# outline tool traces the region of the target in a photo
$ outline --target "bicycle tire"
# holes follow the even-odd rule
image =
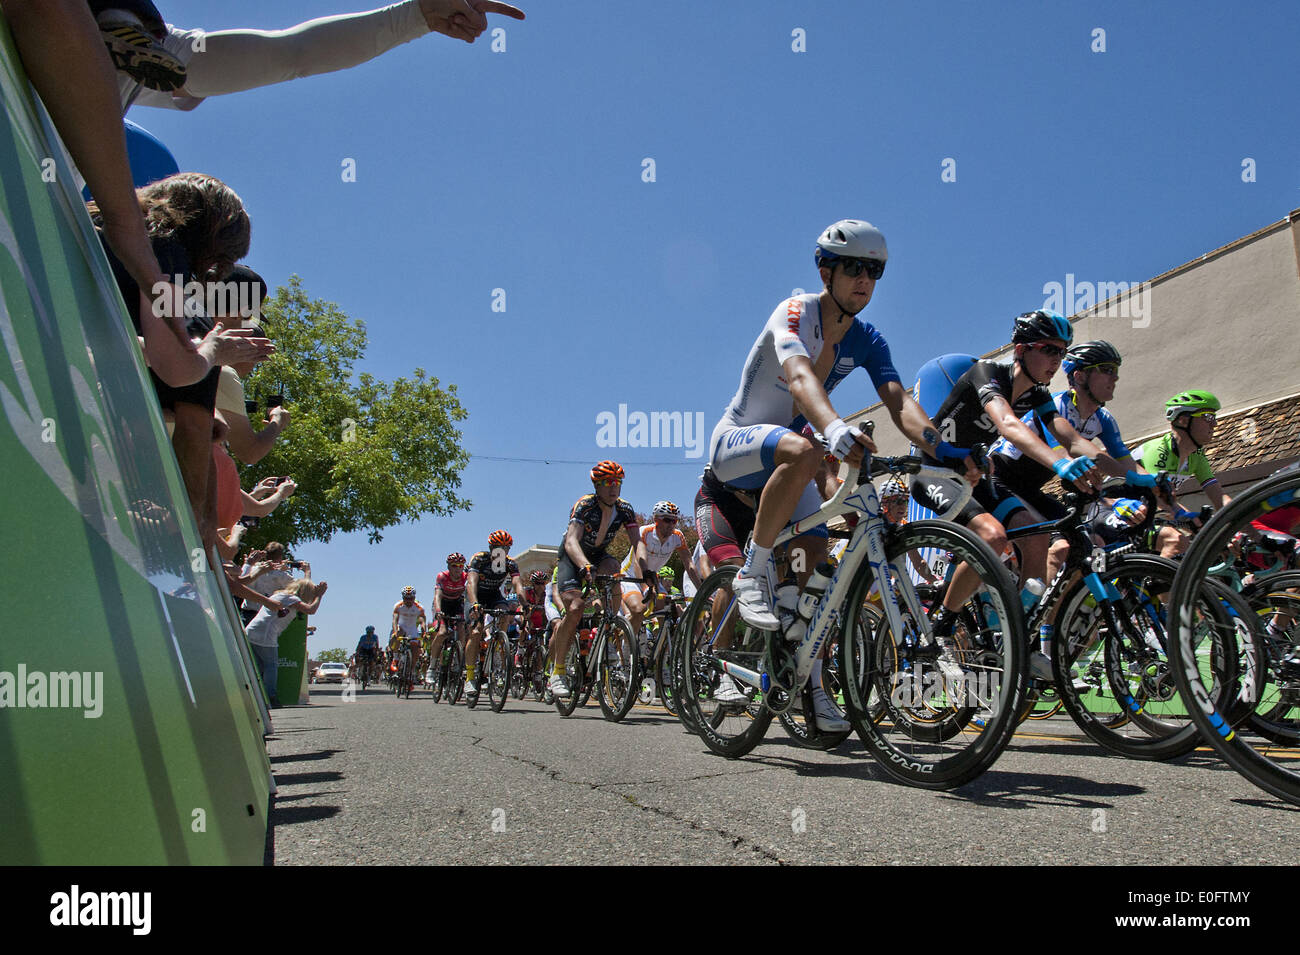
[[[737,661],[743,660],[750,669],[759,669],[765,644],[764,632],[748,626],[741,620],[733,599],[729,599],[730,584],[737,571],[736,566],[726,565],[715,570],[699,589],[687,609],[679,639],[678,694],[680,711],[679,718],[700,737],[711,751],[728,758],[737,758],[750,752],[765,736],[773,714],[762,704],[753,688],[736,683],[748,700],[743,704],[720,704],[711,697],[718,686],[721,673],[717,653],[724,652]],[[716,639],[729,634],[730,644],[726,651],[715,650]],[[720,618],[714,622],[714,596],[719,594]]]
[[[673,689],[675,676],[672,671],[674,664],[674,635],[669,624],[665,623],[656,651],[653,662],[653,676],[661,703],[674,718],[679,716],[676,694]]]
[[[599,653],[596,688],[598,702],[606,720],[617,723],[624,718],[636,702],[640,685],[640,654],[636,638],[628,621],[620,616],[603,624],[593,645],[592,653]],[[619,661],[615,666],[610,652],[616,653]]]
[[[490,706],[493,712],[501,712],[509,695],[512,659],[509,640],[503,631],[496,631],[489,642],[485,674]]]
[[[1254,484],[1217,513],[1195,537],[1175,577],[1171,600],[1177,630],[1171,651],[1180,692],[1196,704],[1190,707],[1193,720],[1217,753],[1251,783],[1284,800],[1300,806],[1300,768],[1292,757],[1293,750],[1266,739],[1263,745],[1256,744],[1252,734],[1235,730],[1208,692],[1195,661],[1195,630],[1190,608],[1192,599],[1208,569],[1223,560],[1235,532],[1248,529],[1251,521],[1276,508],[1300,501],[1300,471],[1293,469]],[[1246,673],[1258,673],[1263,664],[1257,640],[1243,640],[1239,648],[1247,659]]]
[[[875,645],[887,641],[902,648],[913,634],[893,634],[888,614],[880,620],[872,641],[864,642],[857,621],[875,577],[870,564],[864,562],[851,584],[843,614],[840,669],[848,719],[887,776],[905,784],[930,789],[952,789],[971,781],[993,764],[1011,739],[1024,700],[1027,672],[1025,626],[1017,590],[1001,560],[977,535],[961,526],[938,520],[921,520],[890,529],[885,538],[886,563],[882,565],[901,610],[909,610],[901,621],[906,628],[911,606],[922,607],[910,577],[908,554],[935,549],[952,552],[954,563],[965,562],[973,568],[980,582],[972,601],[978,598],[992,613],[971,633],[972,614],[958,615],[957,641],[926,678],[919,660],[896,670],[891,683],[882,684],[874,677]],[[935,739],[934,727],[920,728],[910,714],[919,704],[956,730],[944,739]],[[884,697],[893,717],[873,722],[870,711],[872,686]],[[960,715],[967,712],[980,718],[982,729]]]
[[[1167,654],[1168,597],[1177,568],[1173,561],[1150,554],[1129,554],[1113,560],[1101,579],[1121,595],[1119,601],[1098,602],[1084,579],[1078,580],[1063,597],[1051,654],[1055,684],[1066,711],[1086,735],[1105,749],[1128,758],[1161,761],[1185,755],[1197,747],[1199,735],[1176,688]],[[1220,633],[1233,625],[1227,615],[1208,596],[1200,605],[1201,621],[1199,644],[1209,655],[1204,665],[1220,668],[1216,683],[1225,691],[1234,678],[1236,666],[1225,658]],[[1112,612],[1119,632],[1108,621]]]

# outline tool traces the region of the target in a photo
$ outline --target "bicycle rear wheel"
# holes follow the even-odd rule
[[[1112,561],[1100,579],[1111,588],[1111,599],[1099,602],[1085,580],[1079,580],[1064,597],[1052,651],[1053,672],[1062,703],[1074,721],[1091,739],[1112,752],[1135,759],[1164,760],[1187,754],[1198,744],[1198,733],[1177,690],[1167,653],[1169,596],[1176,569],[1174,562],[1153,555],[1129,554]],[[1226,692],[1237,666],[1226,654],[1223,632],[1232,628],[1231,620],[1216,602],[1207,598],[1198,602],[1198,658],[1210,682]]]
[[[1300,659],[1300,572],[1289,572],[1270,577],[1255,592],[1249,603],[1258,621],[1257,629],[1263,650],[1262,658],[1265,677],[1258,703],[1248,719],[1248,729],[1278,745],[1291,747],[1300,745],[1300,668],[1287,661]]]
[[[675,635],[666,623],[663,634],[659,640],[653,662],[654,667],[653,676],[661,702],[671,715],[679,717],[679,709],[676,695],[673,688],[675,679],[673,672],[675,650],[674,645]]]
[[[599,665],[596,690],[600,707],[606,719],[613,722],[620,722],[635,704],[640,686],[640,656],[636,638],[628,621],[619,617],[605,623],[593,644],[593,653],[598,653]]]
[[[570,688],[570,696],[566,698],[554,697],[554,705],[562,717],[568,717],[586,700],[581,698],[581,690],[585,681],[585,674],[583,668],[585,661],[580,652],[579,647],[580,636],[575,632],[565,656],[564,667]]]
[[[815,724],[815,718],[810,721],[811,693],[810,687],[804,687],[796,696],[787,710],[778,715],[778,721],[789,736],[801,747],[825,751],[836,748],[853,734],[851,730],[832,732],[819,731]],[[843,697],[839,668],[839,629],[835,627],[828,638],[828,651],[822,667],[822,687],[831,699],[840,702]],[[860,637],[865,640],[870,640],[870,630],[865,619],[860,617],[858,623],[859,628],[868,628]]]
[[[887,612],[878,623],[871,641],[857,624],[876,575],[865,561],[851,585],[843,614],[840,669],[847,714],[861,739],[889,777],[907,784],[932,789],[950,789],[969,782],[993,764],[1011,738],[1023,705],[1026,683],[1026,638],[1018,591],[1000,560],[977,535],[960,526],[942,521],[923,520],[892,529],[885,535],[885,583],[899,607],[900,632],[896,632]],[[952,640],[944,644],[938,659],[928,663],[922,647],[931,645],[928,614],[917,595],[910,571],[911,554],[922,560],[935,551],[951,552],[953,564],[968,563],[979,579],[977,589],[958,614]],[[875,691],[886,708],[886,715],[876,723],[872,718]]]
[[[719,568],[704,582],[686,611],[678,641],[679,661],[675,676],[681,718],[688,727],[698,734],[711,751],[730,758],[736,758],[750,752],[765,736],[773,715],[762,703],[760,691],[737,680],[733,681],[742,699],[729,703],[718,702],[714,696],[723,682],[725,664],[730,661],[755,671],[761,670],[765,643],[764,632],[751,627],[740,618],[730,586],[738,568],[728,565]]]
[[[504,632],[496,630],[489,643],[485,674],[490,705],[493,712],[501,712],[509,695],[512,661],[509,639]]]

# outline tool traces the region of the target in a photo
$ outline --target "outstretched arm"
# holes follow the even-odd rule
[[[523,19],[524,14],[513,6],[488,0],[409,0],[376,10],[315,19],[283,30],[237,29],[201,34],[203,49],[195,51],[187,64],[188,76],[181,94],[199,98],[247,90],[303,77],[351,68],[432,31],[471,43],[486,30],[488,12]]]

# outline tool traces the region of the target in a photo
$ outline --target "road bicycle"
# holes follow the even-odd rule
[[[909,785],[946,790],[970,781],[990,766],[1010,740],[1025,694],[1026,638],[1017,589],[998,557],[971,531],[942,519],[917,521],[894,527],[883,518],[871,478],[888,473],[953,479],[952,471],[928,466],[920,457],[870,458],[860,469],[841,468],[841,488],[813,515],[790,525],[776,538],[778,547],[840,515],[858,514],[858,521],[837,566],[820,565],[799,599],[801,625],[784,621],[784,631],[767,633],[748,626],[739,617],[729,586],[736,568],[724,566],[711,575],[689,606],[676,667],[684,719],[712,751],[734,758],[751,750],[762,738],[773,716],[788,711],[801,693],[820,650],[838,627],[840,635],[839,670],[847,719],[887,775]],[[921,560],[937,551],[971,566],[978,582],[951,640],[937,645],[912,575],[910,554]],[[873,586],[882,596],[880,618],[874,628],[858,625]],[[724,673],[741,689],[744,702],[724,704],[713,698]],[[963,494],[945,513],[959,513],[971,491],[962,480]],[[992,611],[978,618],[965,612],[977,604]],[[887,715],[878,717],[882,701]]]
[[[408,699],[418,677],[417,670],[419,647],[419,638],[407,638],[404,634],[396,654],[397,668],[395,678],[392,684],[392,688],[399,699],[404,697]]]
[[[433,669],[432,698],[436,703],[444,699],[453,706],[459,700],[463,690],[464,674],[464,653],[460,643],[460,637],[464,619],[462,615],[443,616],[447,626],[447,633]]]
[[[1300,805],[1300,767],[1292,747],[1250,732],[1250,724],[1235,728],[1233,706],[1240,704],[1256,709],[1265,683],[1272,683],[1285,693],[1300,685],[1300,642],[1294,617],[1276,635],[1276,645],[1271,652],[1263,647],[1261,618],[1251,615],[1250,626],[1236,631],[1238,650],[1244,662],[1244,689],[1236,701],[1215,700],[1212,686],[1207,686],[1196,656],[1197,636],[1193,601],[1200,585],[1211,568],[1233,558],[1231,546],[1238,532],[1258,537],[1250,523],[1281,507],[1300,505],[1300,469],[1294,465],[1248,488],[1215,515],[1193,540],[1174,579],[1171,596],[1171,611],[1176,624],[1176,639],[1171,647],[1172,664],[1179,691],[1193,703],[1190,716],[1218,754],[1253,784],[1291,803]]]
[[[510,685],[511,694],[518,700],[522,700],[531,692],[536,700],[540,701],[543,697],[549,674],[547,667],[547,653],[548,641],[551,630],[550,625],[543,631],[532,630],[531,626],[521,629],[521,634],[515,648],[515,657],[517,661],[512,669]]]
[[[679,709],[673,689],[674,681],[671,670],[677,636],[684,614],[684,605],[675,599],[669,599],[665,608],[645,614],[646,627],[649,634],[651,621],[658,621],[658,626],[649,640],[647,654],[642,657],[642,665],[645,672],[638,701],[649,705],[657,695],[661,704],[674,716],[679,716]],[[653,680],[653,690],[648,684]]]
[[[567,699],[555,698],[554,703],[562,716],[569,716],[585,699],[584,694],[595,694],[606,719],[612,722],[620,722],[635,704],[640,684],[640,662],[636,639],[629,622],[618,613],[621,606],[621,590],[616,586],[625,580],[640,583],[640,578],[626,578],[619,575],[593,575],[593,584],[601,597],[601,607],[595,615],[589,650],[576,637],[570,644],[564,663],[571,691]]]

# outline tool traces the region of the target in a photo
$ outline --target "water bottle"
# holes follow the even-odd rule
[[[1044,582],[1038,578],[1030,578],[1025,581],[1021,594],[1022,606],[1026,617],[1037,604],[1045,589]]]
[[[830,578],[834,571],[829,564],[823,562],[817,566],[805,585],[798,602],[798,615],[805,623],[810,619],[826,588],[830,582]]]

